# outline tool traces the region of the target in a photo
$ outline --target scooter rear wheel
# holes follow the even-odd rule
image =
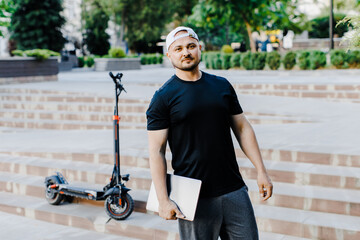
[[[52,185],[56,183],[52,180],[50,180],[46,185],[45,194],[46,200],[47,200],[49,204],[54,205],[59,205],[64,198],[64,195],[58,193],[55,189],[51,188],[51,184]]]
[[[114,201],[114,196],[108,196],[105,201],[104,206],[105,204],[105,209],[108,216],[116,220],[123,220],[130,216],[134,209],[134,202],[132,198],[129,194],[127,194],[122,197],[122,201],[124,201],[124,205],[122,208],[119,204],[119,203]]]

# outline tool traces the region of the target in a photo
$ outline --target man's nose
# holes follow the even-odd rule
[[[183,55],[185,56],[189,55],[189,52],[187,48],[184,48],[183,51]]]

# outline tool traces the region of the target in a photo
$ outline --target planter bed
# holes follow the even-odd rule
[[[140,58],[95,58],[95,71],[109,71],[124,70],[141,69],[140,60]]]
[[[58,66],[58,61],[56,57],[50,58],[46,60],[42,61],[38,61],[34,58],[28,57],[10,57],[6,58],[0,58],[0,84],[21,83],[29,82],[50,81],[57,81],[57,75],[59,71]]]

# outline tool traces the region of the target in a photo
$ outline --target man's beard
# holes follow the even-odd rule
[[[190,65],[189,65],[185,67],[181,65],[181,63],[179,64],[175,64],[177,63],[172,62],[172,64],[175,68],[185,71],[191,71],[195,69],[199,64],[200,62],[200,57],[199,60]],[[190,59],[194,59],[192,57],[188,57],[183,60],[183,61],[190,58]]]

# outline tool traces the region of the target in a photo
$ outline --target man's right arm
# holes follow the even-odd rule
[[[167,220],[174,220],[178,217],[182,217],[181,213],[178,209],[175,203],[170,200],[168,196],[166,182],[167,167],[165,155],[166,150],[166,146],[168,134],[168,129],[164,129],[160,130],[149,130],[148,133],[150,163],[150,167],[152,178],[155,188],[157,196],[159,203],[159,216]]]

